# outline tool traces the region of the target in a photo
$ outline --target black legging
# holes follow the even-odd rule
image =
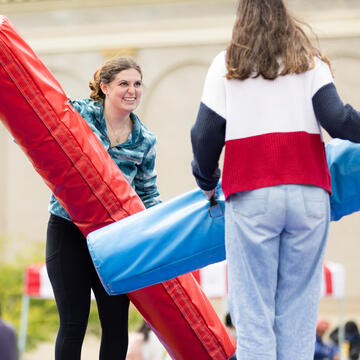
[[[128,318],[129,300],[126,295],[109,296],[104,289],[97,275],[87,248],[85,237],[73,223],[57,216],[51,215],[48,223],[46,251],[46,266],[54,292],[60,319],[60,326],[56,341],[55,354],[55,360],[80,360],[82,343],[86,330],[90,308],[91,288],[96,298],[102,330],[100,353],[99,360],[125,359],[128,345]]]

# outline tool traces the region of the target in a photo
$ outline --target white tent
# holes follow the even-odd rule
[[[31,265],[26,269],[24,283],[24,292],[22,302],[21,320],[18,346],[20,357],[25,350],[29,306],[30,298],[38,298],[53,299],[54,295],[47,273],[45,264],[41,263]],[[227,280],[226,261],[215,263],[197,271],[195,275],[208,298],[218,298],[222,299],[226,298],[227,292]],[[322,286],[322,296],[339,299],[340,308],[339,313],[339,324],[343,324],[345,287],[345,270],[342,265],[330,262],[327,262],[324,266]],[[340,344],[343,342],[343,328],[340,334]]]
[[[198,278],[202,288],[206,295],[210,298],[222,298],[226,296],[227,292],[227,282],[226,261],[216,263],[203,268],[199,272]],[[326,262],[324,265],[322,288],[321,292],[323,297],[328,297],[340,299],[344,298],[345,294],[345,269],[343,265],[331,262]]]
[[[38,264],[33,264],[28,267],[25,272],[24,281],[24,290],[22,298],[20,329],[19,333],[18,342],[19,357],[20,359],[25,350],[26,346],[27,328],[29,307],[30,303],[30,298],[50,299],[54,299],[54,295],[49,278],[47,273],[46,266],[43,262]],[[92,292],[92,299],[94,299],[94,296]]]

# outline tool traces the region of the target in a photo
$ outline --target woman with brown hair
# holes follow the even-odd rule
[[[90,307],[90,295],[92,290],[96,299],[102,332],[99,360],[125,359],[128,345],[128,316],[129,300],[126,295],[111,296],[107,294],[99,279],[89,254],[85,238],[53,194],[49,206],[50,216],[47,232],[46,257],[47,270],[54,292],[60,319],[60,327],[56,341],[55,360],[80,360],[82,344],[87,325]],[[160,202],[156,184],[155,161],[155,137],[133,112],[139,104],[142,96],[142,72],[137,63],[131,58],[117,57],[106,62],[95,74],[89,85],[91,90],[90,98],[71,101],[74,108],[81,114],[139,196],[147,208]]]
[[[226,198],[225,211],[225,233],[228,270],[230,313],[237,332],[237,359],[242,360],[289,360],[311,360],[314,355],[315,333],[321,282],[323,260],[329,224],[329,196],[331,185],[321,130],[321,126],[333,137],[360,142],[360,114],[351,107],[342,103],[334,85],[329,60],[312,44],[299,23],[289,12],[282,0],[239,0],[232,38],[226,50],[217,55],[209,69],[196,122],[191,131],[194,159],[192,163],[193,173],[199,185],[209,200],[216,195],[216,187],[220,177],[218,164],[220,153],[225,145],[222,187]]]

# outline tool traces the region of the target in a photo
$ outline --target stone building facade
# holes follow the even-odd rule
[[[71,98],[87,97],[89,92],[87,84],[96,68],[107,58],[117,54],[131,55],[141,64],[144,74],[145,92],[142,104],[137,113],[140,117],[157,135],[157,165],[159,189],[164,200],[194,188],[195,184],[190,169],[191,153],[189,133],[196,116],[205,75],[212,58],[225,47],[230,37],[235,14],[236,0],[103,0],[0,0],[0,13],[8,17],[18,30],[56,77]],[[48,216],[47,208],[50,192],[4,128],[0,126],[0,239],[6,239],[0,257],[9,259],[36,243],[45,243],[46,224]],[[344,101],[360,109],[360,74],[360,4],[358,0],[288,0],[289,4],[305,21],[309,22],[318,35],[321,48],[330,58],[334,65],[337,87]],[[345,265],[347,272],[347,295],[349,311],[360,313],[360,284],[357,279],[360,268],[359,256],[360,250],[360,214],[354,214],[332,224],[326,258]]]

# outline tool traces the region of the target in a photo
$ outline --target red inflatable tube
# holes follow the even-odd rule
[[[55,78],[31,49],[16,32],[7,18],[0,15],[0,118],[33,165],[85,236],[92,231],[144,209],[143,204],[82,117],[69,105],[67,97]],[[227,359],[235,352],[235,341],[220,320],[206,297],[192,275],[187,274],[169,281],[127,294],[130,299],[150,325],[173,359],[217,359],[222,360]]]

